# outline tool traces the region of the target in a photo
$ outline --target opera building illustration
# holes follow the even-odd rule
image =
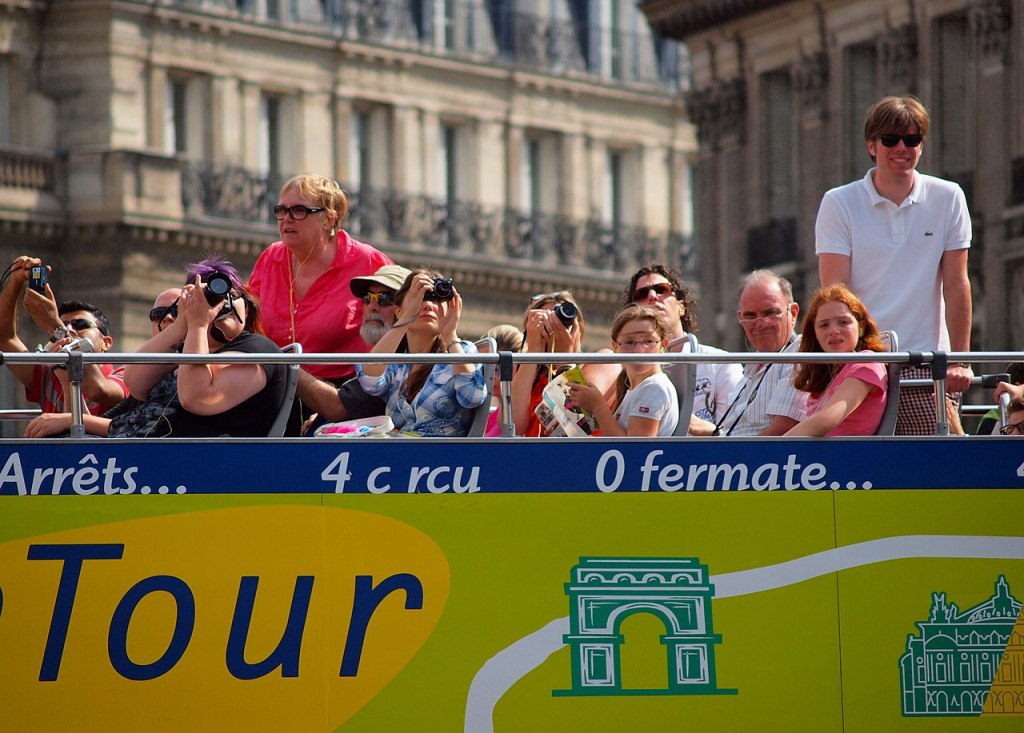
[[[928,621],[916,622],[920,635],[908,634],[907,650],[899,659],[903,716],[1024,716],[1024,621],[1020,621],[1022,603],[1012,596],[1005,576],[1000,575],[995,585],[995,593],[987,600],[963,612],[953,603],[947,601],[945,593],[933,593]]]

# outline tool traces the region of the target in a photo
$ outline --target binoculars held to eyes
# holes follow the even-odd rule
[[[434,278],[432,290],[425,293],[423,297],[424,301],[443,302],[452,300],[454,295],[453,282],[452,278]]]

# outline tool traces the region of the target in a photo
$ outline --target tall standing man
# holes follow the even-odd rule
[[[969,351],[972,314],[971,289],[966,265],[973,232],[964,194],[958,184],[916,172],[929,127],[929,115],[921,102],[912,96],[892,97],[883,98],[868,111],[864,128],[867,150],[875,165],[862,179],[828,191],[821,202],[816,224],[816,248],[821,286],[842,281],[861,298],[881,328],[896,331],[901,350],[918,351],[947,350],[962,352]],[[912,435],[933,433],[935,424],[934,399],[931,389],[902,389],[895,434]],[[949,366],[945,385],[951,394],[966,391],[973,375],[969,364],[960,363]],[[903,367],[901,378],[930,377],[929,367]]]

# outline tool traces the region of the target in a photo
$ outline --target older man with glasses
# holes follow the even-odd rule
[[[654,264],[642,268],[633,274],[624,295],[622,306],[634,303],[656,309],[665,319],[670,339],[667,352],[689,351],[688,333],[696,333],[696,316],[694,302],[690,299],[688,291],[675,271],[661,264]],[[728,398],[742,380],[742,370],[738,363],[702,363],[697,365],[693,413],[688,432],[692,435],[713,435],[716,422],[721,418],[728,404]],[[725,353],[720,349],[698,342],[698,354]]]
[[[969,351],[973,303],[967,265],[972,236],[971,219],[963,191],[958,184],[916,172],[929,129],[929,114],[916,97],[885,97],[868,111],[864,127],[867,151],[875,165],[861,180],[828,191],[821,202],[815,229],[821,286],[844,282],[866,305],[881,329],[896,331],[901,350],[916,352],[942,350]],[[933,390],[926,388],[902,389],[895,434],[909,435],[933,433],[936,424]],[[969,363],[950,364],[946,374],[946,389],[956,397],[968,388],[973,375]],[[930,367],[905,367],[900,371],[903,378],[930,377]]]
[[[33,320],[48,336],[48,343],[41,348],[51,352],[67,348],[96,352],[108,352],[113,344],[109,323],[104,313],[94,305],[78,300],[63,301],[58,305],[50,285],[46,282],[37,289],[27,286],[32,268],[45,268],[39,258],[20,256],[10,265],[5,275],[7,280],[0,296],[0,350],[7,352],[25,352],[30,351],[18,335],[17,326],[18,304],[24,290],[23,304]],[[70,409],[65,404],[69,388],[67,370],[62,366],[15,364],[7,363],[8,367],[25,388],[26,400],[38,404],[45,413],[64,412]],[[124,368],[106,364],[86,364],[81,385],[86,409],[93,414],[100,414],[126,397],[128,393],[124,380]]]
[[[777,363],[749,363],[744,367],[742,383],[731,397],[724,414],[714,426],[713,434],[731,436],[781,435],[805,418],[808,393],[796,390],[793,384],[793,365]],[[756,270],[744,279],[740,292],[737,316],[747,339],[757,353],[797,352],[800,340],[795,330],[799,308],[793,297],[792,285],[786,279],[769,270]]]
[[[317,413],[321,421],[334,422],[385,415],[385,403],[383,399],[366,394],[355,378],[348,380],[338,386],[319,379],[304,370],[300,370],[297,395],[302,402]],[[407,269],[397,265],[386,265],[381,267],[372,275],[352,278],[349,286],[353,295],[361,301],[363,310],[362,324],[358,332],[369,348],[377,343],[395,322],[395,307],[394,296],[411,272]]]

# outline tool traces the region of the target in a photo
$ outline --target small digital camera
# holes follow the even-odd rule
[[[45,295],[47,282],[47,269],[45,265],[39,265],[30,267],[28,283],[28,287],[33,290]]]
[[[424,301],[444,302],[452,300],[454,295],[453,282],[452,278],[434,278],[432,290],[424,294]]]

